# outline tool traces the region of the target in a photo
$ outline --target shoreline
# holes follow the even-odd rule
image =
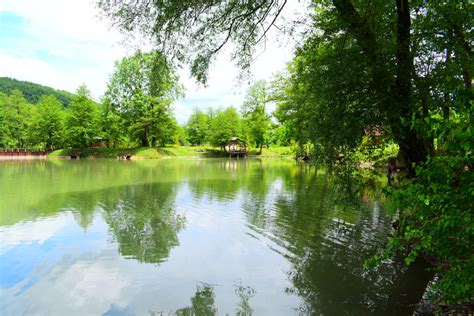
[[[71,159],[88,159],[103,158],[129,160],[141,160],[145,159],[174,158],[196,159],[209,158],[228,158],[229,154],[224,152],[217,148],[205,146],[168,146],[164,147],[151,147],[129,148],[108,148],[104,147],[96,148],[74,149],[59,149],[49,153],[47,158]],[[264,150],[260,156],[257,150],[252,150],[248,151],[247,158],[288,158],[293,159],[294,155],[291,147],[275,146],[273,148]]]
[[[169,159],[232,159],[236,160],[253,159],[276,159],[295,160],[294,158],[286,156],[268,156],[250,155],[244,158],[230,158],[227,156],[222,156],[214,155],[216,156],[204,155],[197,155],[193,156],[170,156],[148,157],[135,157],[133,156],[129,159],[123,159],[108,157],[104,157],[88,156],[80,158],[75,159],[68,156],[50,156],[43,159],[54,159],[77,160],[95,160],[95,159],[99,160],[103,159],[116,160],[126,160],[133,161],[146,160]]]
[[[120,159],[118,158],[106,157],[88,156],[80,158],[72,158],[69,156],[20,156],[4,157],[0,157],[0,161],[12,161],[47,160],[51,159],[70,160],[93,160],[97,159],[100,160],[104,159],[113,160],[124,160],[135,161],[146,160],[169,159],[230,159],[236,160],[253,159],[274,159],[295,160],[294,158],[286,156],[268,156],[250,155],[244,158],[231,158],[227,156],[222,156],[198,155],[193,156],[170,156],[148,157],[133,157],[133,156],[129,159]]]
[[[27,156],[0,156],[0,161],[9,161],[26,160],[46,160],[48,157],[45,155],[38,156],[34,155],[31,155]]]

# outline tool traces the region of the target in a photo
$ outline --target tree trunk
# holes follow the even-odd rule
[[[149,143],[148,142],[148,127],[145,127],[144,130],[144,135],[142,135],[141,142],[142,147],[148,147]]]
[[[380,54],[381,50],[377,42],[375,34],[365,20],[358,13],[351,0],[332,0],[342,20],[346,23],[348,32],[352,34],[355,38],[370,62],[371,68],[373,85],[379,95],[384,99],[386,115],[395,139],[400,147],[400,153],[407,165],[410,175],[414,175],[413,163],[419,163],[425,160],[428,155],[427,145],[431,142],[420,137],[411,125],[412,115],[415,113],[412,100],[413,58],[410,49],[410,35],[411,25],[410,10],[408,0],[396,0],[397,14],[396,37],[396,78],[393,86],[385,86],[380,82],[389,82],[393,76],[387,70]]]
[[[396,54],[397,66],[394,92],[395,96],[396,108],[394,112],[391,116],[391,123],[395,138],[399,144],[400,148],[400,153],[407,166],[410,176],[415,176],[414,165],[427,159],[428,151],[423,140],[412,126],[411,122],[414,112],[413,108],[412,93],[413,57],[410,51],[410,36],[411,22],[409,4],[409,0],[396,0],[397,12],[397,41]]]
[[[460,43],[463,49],[459,50],[456,50],[456,54],[459,58],[462,69],[463,75],[463,80],[466,88],[470,94],[470,97],[472,97],[472,73],[471,58],[472,51],[469,43],[466,39],[464,34],[464,30],[458,25],[454,25],[454,34],[456,38]],[[457,45],[453,46],[457,48]]]
[[[444,100],[445,98],[443,105],[443,116],[444,120],[449,120],[450,113],[449,110],[449,105],[450,101],[449,98],[449,94],[445,92],[444,95]],[[451,50],[449,47],[446,52],[446,58],[445,62],[449,68],[449,64],[451,60]]]
[[[146,138],[145,136],[141,138],[141,147],[148,147],[148,143],[147,136]]]

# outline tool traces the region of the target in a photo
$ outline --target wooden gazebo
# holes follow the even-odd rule
[[[228,153],[229,153],[229,157],[246,157],[247,153],[247,143],[237,137],[233,137],[229,140],[228,144],[225,147]]]

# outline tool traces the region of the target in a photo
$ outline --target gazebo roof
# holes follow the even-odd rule
[[[240,142],[244,143],[246,142],[237,137],[231,137],[229,142]]]

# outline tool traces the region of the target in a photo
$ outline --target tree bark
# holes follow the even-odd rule
[[[445,98],[443,105],[443,116],[444,120],[449,120],[450,115],[449,108],[449,104],[450,102],[448,93],[444,92],[444,100]],[[445,63],[447,64],[448,68],[451,60],[451,50],[449,47],[446,52],[446,58]]]
[[[395,85],[394,90],[395,94],[396,112],[392,114],[400,114],[398,118],[397,115],[391,115],[392,127],[395,138],[399,144],[400,148],[400,153],[407,166],[410,176],[415,176],[414,164],[418,164],[426,159],[428,155],[428,151],[423,140],[412,126],[411,122],[414,111],[412,96],[413,55],[410,50],[410,37],[411,21],[409,4],[409,0],[396,0],[397,11],[396,54],[396,62],[397,60]]]
[[[462,69],[463,75],[463,79],[466,89],[471,93],[470,97],[472,97],[472,74],[471,57],[472,51],[469,43],[466,39],[464,34],[464,30],[458,25],[454,25],[454,34],[456,38],[460,43],[463,49],[456,49],[456,55],[459,56],[460,62]],[[457,45],[454,46],[457,47]]]

